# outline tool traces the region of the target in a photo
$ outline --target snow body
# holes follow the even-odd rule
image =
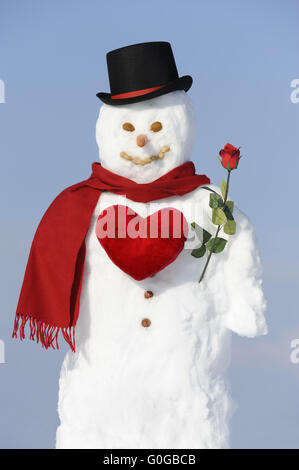
[[[213,234],[216,228],[211,222],[211,211],[208,205],[209,191],[200,188],[182,197],[174,197],[145,204],[137,203],[110,193],[105,193],[100,197],[92,218],[86,240],[86,260],[79,318],[76,330],[76,353],[67,352],[61,372],[58,409],[61,423],[57,431],[57,448],[224,448],[229,446],[229,421],[233,408],[225,375],[229,364],[231,331],[250,337],[267,333],[263,314],[265,305],[261,288],[261,268],[252,226],[246,217],[236,209],[234,213],[237,224],[237,234],[231,237],[224,252],[213,257],[204,281],[197,284],[205,259],[197,260],[190,255],[190,250],[194,245],[191,239],[186,243],[185,248],[174,262],[155,276],[142,281],[135,281],[112,263],[96,238],[95,227],[98,216],[105,208],[115,204],[125,204],[144,217],[164,207],[174,207],[182,211],[189,224],[195,220]],[[193,130],[189,125],[190,133],[187,146],[181,139],[176,142],[186,150],[165,156],[164,162],[156,161],[149,165],[150,169],[132,167],[133,163],[121,160],[119,173],[142,183],[143,178],[153,180],[170,170],[168,160],[173,157],[172,168],[189,159],[191,149],[189,145]],[[177,113],[172,113],[173,125],[194,120],[190,112],[190,101],[184,92],[175,92],[162,101],[162,109],[167,117],[163,104],[172,99],[178,106]],[[103,165],[115,171],[117,153],[110,155],[111,160],[102,155],[100,133],[102,116],[113,107],[105,105],[99,117],[97,132]],[[146,118],[148,109],[144,103],[131,106],[130,123],[136,109],[138,117],[143,113]],[[150,120],[163,122],[159,112],[153,113],[156,101],[161,105],[161,98],[152,101]],[[174,141],[155,141],[153,135],[151,154],[163,144],[174,146]],[[133,134],[125,149],[120,143],[120,151],[134,152]],[[141,327],[141,321],[145,318],[152,320],[149,328]],[[155,293],[149,300],[143,296],[146,289]],[[123,109],[120,114],[130,111]]]

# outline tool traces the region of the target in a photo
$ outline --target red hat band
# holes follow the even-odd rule
[[[134,91],[113,95],[111,95],[111,99],[123,99],[136,97],[148,94],[161,88],[163,88],[164,85],[160,86]]]

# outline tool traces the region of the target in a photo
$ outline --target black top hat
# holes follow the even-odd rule
[[[105,103],[112,105],[121,105],[143,101],[177,90],[183,90],[187,91],[192,85],[192,77],[187,75],[179,78],[171,46],[168,42],[147,42],[124,47],[111,51],[107,55],[107,62],[111,93],[98,93],[97,97]]]

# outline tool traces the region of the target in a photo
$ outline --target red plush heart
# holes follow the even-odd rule
[[[120,205],[115,205],[109,207],[99,215],[96,226],[96,236],[109,257],[120,269],[136,280],[142,280],[154,275],[174,261],[182,250],[188,234],[188,224],[183,214],[179,211],[173,208],[168,208],[160,210],[145,218],[140,217],[138,214],[128,207]]]

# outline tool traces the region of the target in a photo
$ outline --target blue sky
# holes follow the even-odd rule
[[[231,373],[233,396],[240,406],[233,420],[232,447],[299,447],[298,413],[299,365],[290,364],[290,340],[299,337],[298,296],[298,254],[299,223],[297,210],[299,105],[290,101],[291,81],[299,77],[298,30],[299,4],[294,0],[213,1],[190,0],[183,3],[176,0],[127,1],[65,0],[25,1],[3,0],[0,5],[0,78],[6,85],[6,103],[0,105],[1,198],[1,296],[0,337],[6,344],[6,364],[0,364],[0,447],[53,447],[56,424],[57,382],[65,347],[58,352],[46,352],[29,341],[21,345],[10,340],[14,312],[30,244],[37,224],[47,206],[61,189],[88,176],[91,162],[98,158],[95,136],[95,123],[100,104],[95,92],[109,90],[105,56],[107,51],[133,43],[156,40],[171,41],[180,75],[191,74],[195,80],[190,92],[197,114],[197,137],[193,158],[199,172],[208,174],[217,185],[223,173],[215,156],[227,141],[241,147],[244,157],[232,182],[232,194],[238,205],[253,220],[260,244],[264,266],[265,291],[268,299],[267,315],[270,331],[268,337],[251,340],[234,337]]]

